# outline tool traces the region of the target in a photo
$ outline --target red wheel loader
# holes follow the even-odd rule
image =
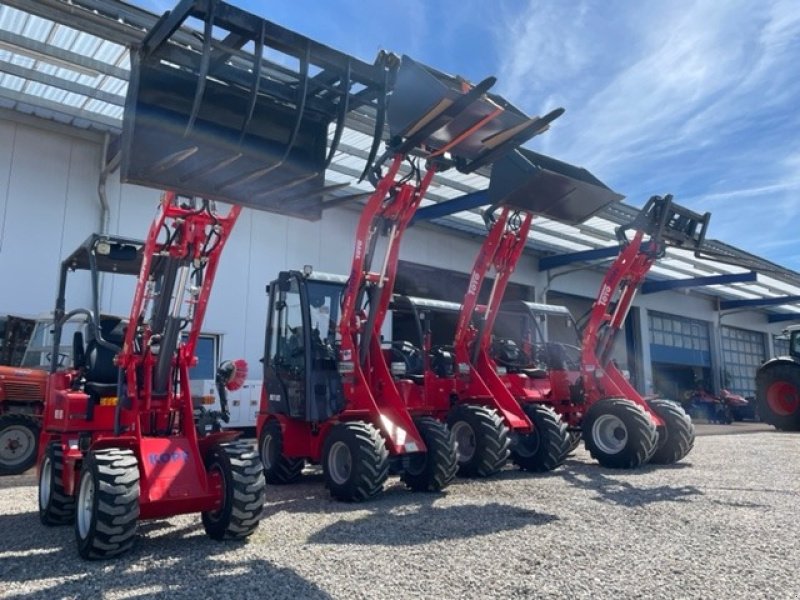
[[[243,206],[317,219],[334,186],[325,187],[324,172],[336,149],[351,110],[385,110],[388,70],[383,64],[369,65],[217,0],[185,0],[158,21],[131,54],[131,71],[120,148],[121,181],[175,191],[166,195],[143,248],[99,242],[63,264],[56,310],[55,349],[63,324],[79,314],[88,318],[88,341],[75,337],[73,369],[51,371],[39,463],[40,515],[45,524],[74,522],[78,548],[84,558],[106,558],[131,548],[139,520],[199,511],[211,538],[246,538],[258,525],[264,500],[264,476],[258,455],[235,441],[237,433],[207,427],[209,415],[201,415],[199,432],[193,409],[188,375],[222,249]],[[101,318],[96,300],[97,262],[111,261],[120,269],[137,255],[141,266],[129,320]],[[95,306],[67,310],[64,296],[68,270],[88,267],[94,278]],[[243,375],[231,363],[221,365],[217,378],[220,393]],[[202,32],[188,31],[181,26],[191,17],[202,23]],[[225,216],[215,211],[215,200],[234,205]],[[383,122],[378,119],[377,138],[383,133]]]
[[[392,73],[392,94],[387,113],[391,138],[386,151],[371,170],[371,181],[377,188],[369,198],[358,223],[352,269],[347,279],[315,275],[311,270],[282,272],[271,285],[265,356],[265,390],[258,422],[259,444],[268,482],[284,483],[296,480],[305,461],[322,464],[325,481],[333,497],[347,501],[365,500],[380,492],[392,465],[411,490],[437,491],[445,487],[456,473],[455,446],[430,397],[415,405],[399,390],[381,345],[381,330],[389,305],[396,276],[400,240],[436,172],[453,167],[467,174],[489,164],[519,144],[541,132],[561,111],[539,118],[528,118],[499,97],[488,94],[493,77],[475,86],[423,66],[404,56]],[[380,235],[386,238],[380,260],[377,252]],[[322,325],[311,309],[325,309]],[[410,167],[401,173],[401,165],[407,161]],[[451,402],[445,393],[446,412]]]
[[[620,253],[606,274],[582,335],[579,366],[569,361],[563,344],[547,344],[543,355],[537,358],[520,351],[514,359],[519,363],[529,362],[525,368],[512,368],[512,373],[502,357],[503,347],[512,345],[521,351],[530,341],[522,339],[520,344],[502,339],[495,340],[493,366],[503,368],[503,378],[521,401],[545,405],[555,410],[574,432],[580,431],[590,454],[604,466],[615,468],[634,468],[649,462],[659,464],[672,464],[688,454],[694,444],[694,428],[689,417],[677,402],[659,399],[645,400],[628,381],[612,360],[613,347],[637,292],[655,261],[664,255],[667,245],[699,252],[703,245],[710,215],[701,215],[672,203],[672,196],[653,196],[646,204],[635,221],[618,229],[617,234],[621,244]],[[536,305],[527,307],[527,319],[536,319]],[[578,442],[574,435],[570,447]]]

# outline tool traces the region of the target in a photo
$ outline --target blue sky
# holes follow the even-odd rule
[[[232,0],[234,4],[369,62],[380,49],[406,54],[439,69],[476,81],[493,74],[499,78],[495,90],[527,112],[538,115],[562,105],[567,111],[547,133],[528,144],[533,149],[585,167],[637,206],[653,194],[674,193],[676,201],[697,211],[713,213],[709,235],[800,271],[800,241],[796,233],[800,219],[800,13],[796,0],[748,0],[582,1],[457,0],[378,2],[371,0],[287,1]],[[135,0],[140,5],[158,12],[175,4],[164,0]]]

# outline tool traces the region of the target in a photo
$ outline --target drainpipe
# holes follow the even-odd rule
[[[101,155],[101,170],[98,183],[98,193],[100,208],[99,233],[103,234],[108,232],[108,228],[110,212],[106,191],[106,183],[109,174],[117,169],[121,161],[121,153],[119,149],[112,159],[108,161],[108,153],[110,137],[107,132],[104,137],[103,148]]]

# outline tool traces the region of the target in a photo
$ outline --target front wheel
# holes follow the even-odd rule
[[[37,420],[27,415],[10,413],[0,416],[0,475],[11,475],[20,474],[33,467],[36,463],[40,426]]]
[[[566,458],[571,440],[567,431],[567,426],[553,410],[547,406],[539,404],[525,404],[522,408],[533,426],[533,432],[518,436],[512,450],[512,461],[523,470],[534,472],[546,472],[554,469],[561,465]]]
[[[60,442],[54,441],[47,448],[39,472],[38,488],[39,494],[39,511],[40,521],[47,526],[67,525],[73,521],[75,514],[75,498],[65,493],[63,482],[64,478],[64,466],[63,449]]]
[[[399,477],[413,491],[438,492],[445,488],[454,479],[458,467],[457,454],[454,440],[446,425],[430,417],[423,417],[414,421],[427,449],[426,453],[415,453],[408,457],[408,464]]]
[[[258,526],[265,501],[265,482],[262,465],[256,452],[246,445],[239,443],[219,444],[212,447],[206,459],[207,472],[211,475],[216,473],[221,485],[221,504],[217,510],[202,512],[203,526],[208,536],[215,540],[232,539],[242,539],[251,535]]]
[[[462,404],[455,407],[448,416],[448,425],[453,435],[456,445],[459,465],[458,474],[463,477],[488,477],[498,472],[507,462],[510,452],[511,441],[508,429],[500,415],[495,409],[479,405]]]
[[[351,421],[337,424],[331,428],[325,440],[323,451],[323,475],[331,496],[338,500],[349,502],[363,501],[371,498],[381,492],[389,471],[388,451],[380,431],[370,424],[362,421]]]
[[[276,419],[270,419],[264,426],[260,434],[259,443],[260,456],[263,464],[266,483],[272,484],[287,484],[295,482],[301,475],[305,460],[287,458],[283,453],[283,433],[280,422]]]
[[[627,399],[612,398],[600,400],[592,404],[584,417],[582,426],[585,445],[591,456],[603,466],[608,468],[631,469],[644,465],[651,457],[656,448],[658,437],[656,427],[646,411],[642,407]]]
[[[75,529],[78,552],[83,559],[105,559],[127,552],[133,545],[138,524],[139,508],[139,472],[137,458],[130,449],[110,448],[90,452],[85,456],[80,476],[76,510]]]
[[[682,407],[671,401],[660,399],[649,400],[649,407],[664,421],[665,426],[659,429],[658,447],[649,461],[655,464],[673,464],[685,457],[693,447],[695,439],[695,431],[693,423]]]

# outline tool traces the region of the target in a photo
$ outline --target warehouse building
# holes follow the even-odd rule
[[[59,263],[94,231],[142,238],[154,214],[161,192],[120,182],[118,146],[129,70],[128,44],[138,41],[158,16],[116,0],[6,0],[0,8],[0,222],[0,315],[39,316],[53,309]],[[747,266],[698,257],[672,249],[652,270],[629,316],[614,356],[641,392],[676,397],[693,388],[697,379],[748,396],[754,395],[754,370],[767,357],[787,352],[780,330],[800,315],[800,275],[743,252],[723,242],[709,240],[709,248]],[[328,185],[342,184],[328,199],[321,220],[311,221],[245,209],[225,252],[209,307],[197,376],[209,379],[219,358],[245,357],[256,377],[263,346],[267,300],[264,287],[280,270],[311,265],[318,271],[348,273],[358,210],[371,185],[357,182],[370,147],[370,124],[352,118],[326,175]],[[489,179],[483,174],[465,175],[448,171],[438,175],[403,243],[397,292],[453,301],[461,300],[472,264],[486,231],[480,213]],[[632,221],[639,210],[621,202],[608,207],[577,227],[542,218],[534,220],[526,253],[512,278],[510,297],[567,306],[576,318],[589,312],[606,269],[619,249],[615,229]],[[109,278],[102,286],[102,304],[106,313],[127,314],[136,282]],[[70,288],[72,302],[88,302],[88,285]],[[254,396],[241,410],[256,412]],[[568,335],[554,327],[551,335]]]

